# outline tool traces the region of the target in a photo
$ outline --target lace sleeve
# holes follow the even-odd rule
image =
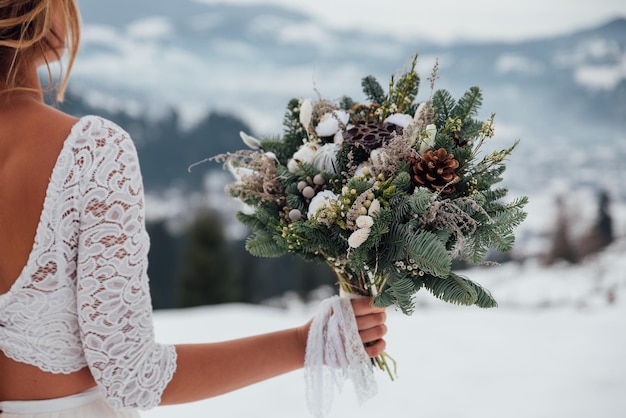
[[[119,409],[130,407],[148,409],[158,405],[163,391],[171,379],[176,367],[175,347],[157,344],[154,339],[151,302],[146,271],[149,240],[145,227],[143,189],[136,151],[130,137],[113,123],[94,117],[84,128],[76,147],[82,147],[78,164],[83,170],[81,185],[80,224],[77,267],[77,307],[84,353],[91,371],[98,384],[106,393],[107,400],[112,407]]]

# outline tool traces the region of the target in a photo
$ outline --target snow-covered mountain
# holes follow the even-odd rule
[[[83,2],[84,44],[75,69],[73,87],[93,103],[113,107],[120,106],[136,112],[173,106],[181,110],[183,123],[192,123],[208,110],[227,111],[244,119],[256,133],[267,134],[280,132],[285,103],[292,97],[321,95],[331,99],[346,95],[361,100],[360,79],[372,73],[385,85],[391,74],[403,69],[414,52],[420,52],[419,67],[424,83],[419,99],[424,100],[431,94],[425,81],[437,57],[440,64],[438,88],[446,88],[458,96],[469,86],[480,85],[484,92],[483,117],[495,112],[499,146],[521,137],[522,143],[511,164],[509,176],[512,187],[524,191],[556,185],[566,178],[568,184],[608,188],[626,199],[626,193],[619,187],[626,178],[621,162],[626,155],[626,18],[618,18],[598,28],[583,28],[577,32],[559,37],[523,42],[438,45],[418,39],[401,39],[375,32],[334,29],[308,15],[275,6],[251,6],[220,4],[202,4],[188,0],[173,2],[141,0],[130,2],[112,0],[105,2]]]

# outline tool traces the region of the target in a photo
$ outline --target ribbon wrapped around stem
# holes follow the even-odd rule
[[[335,391],[340,392],[346,380],[352,380],[357,398],[360,404],[377,394],[377,384],[374,376],[372,363],[367,354],[360,338],[350,298],[335,296],[321,302],[319,309],[312,322],[308,337],[305,358],[305,377],[308,408],[315,417],[325,417],[330,411]]]

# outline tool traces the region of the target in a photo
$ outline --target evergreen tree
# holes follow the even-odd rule
[[[566,214],[566,208],[563,199],[559,197],[556,201],[557,211],[557,217],[553,234],[551,248],[546,258],[546,264],[552,264],[559,260],[561,260],[572,263],[576,263],[578,259],[575,249],[571,241],[569,227],[569,220]]]
[[[166,222],[162,221],[148,222],[146,226],[150,239],[150,246],[148,272],[153,308],[156,309],[170,309],[176,307],[177,299],[177,274],[179,270],[180,262],[180,245],[181,238],[173,236],[168,230]]]
[[[596,229],[598,233],[599,241],[600,248],[606,247],[614,241],[613,222],[612,218],[609,212],[610,197],[607,191],[603,190],[600,194],[598,212],[598,217],[596,225]]]
[[[181,277],[180,288],[180,306],[185,307],[241,301],[241,288],[238,279],[233,275],[232,262],[220,218],[212,212],[204,212],[196,220],[187,230],[187,237],[188,241],[184,259],[184,269]]]
[[[595,222],[581,241],[579,247],[580,258],[599,252],[614,241],[613,220],[609,212],[610,198],[609,193],[604,190],[600,192],[598,199],[598,210]]]

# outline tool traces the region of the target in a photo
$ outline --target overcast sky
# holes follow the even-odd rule
[[[565,33],[578,29],[595,26],[615,17],[626,17],[626,0],[433,0],[429,1],[411,0],[312,0],[305,1],[295,0],[228,0],[228,4],[277,4],[289,8],[307,12],[318,17],[329,25],[344,28],[367,27],[368,29],[394,33],[401,36],[419,36],[442,42],[464,40],[518,40]],[[225,0],[194,0],[199,2],[214,3],[223,3]]]

